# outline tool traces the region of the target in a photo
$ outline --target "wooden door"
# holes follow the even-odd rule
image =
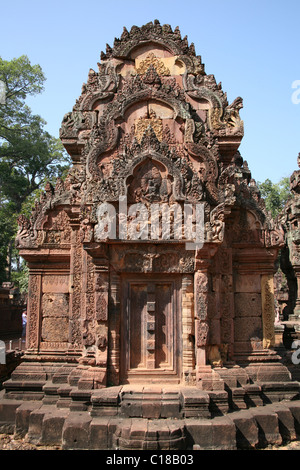
[[[156,381],[162,378],[167,378],[178,381],[180,365],[179,316],[178,302],[179,290],[178,278],[171,278],[150,279],[144,278],[124,280],[123,299],[123,312],[122,331],[123,345],[122,350],[123,362],[123,381],[128,382],[141,379],[143,380]]]

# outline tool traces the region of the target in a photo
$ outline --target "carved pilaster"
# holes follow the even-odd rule
[[[195,309],[195,334],[196,356],[196,368],[205,366],[207,361],[206,354],[206,348],[209,330],[208,319],[208,270],[212,259],[218,248],[218,243],[206,243],[203,248],[196,253],[195,266],[196,269],[194,277],[194,291],[195,301],[194,305]]]
[[[27,338],[27,349],[33,350],[36,352],[38,351],[40,342],[41,324],[41,300],[42,278],[41,273],[31,272],[29,278],[28,306],[28,315]]]
[[[266,275],[262,275],[261,280],[262,309],[263,338],[263,348],[269,348],[274,347],[275,343],[275,336],[274,323],[275,319],[274,296],[274,282],[273,275],[268,274]]]
[[[110,276],[110,295],[109,310],[110,314],[109,321],[109,332],[108,345],[110,353],[109,355],[108,372],[108,382],[115,385],[119,384],[120,380],[120,286],[120,277],[117,273],[112,272]]]
[[[71,287],[70,300],[70,321],[69,340],[73,347],[78,348],[82,347],[81,315],[82,295],[81,297],[82,287],[82,246],[79,240],[79,234],[78,229],[73,228],[71,238],[71,247],[70,270]]]
[[[194,312],[194,294],[193,275],[184,275],[182,279],[182,366],[184,379],[187,383],[191,383],[191,374],[195,368],[195,335]]]

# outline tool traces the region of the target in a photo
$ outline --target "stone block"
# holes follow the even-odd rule
[[[250,341],[251,338],[262,338],[262,322],[261,317],[251,316],[246,317],[234,318],[234,341],[241,342]]]
[[[11,381],[31,381],[46,382],[47,378],[47,374],[45,369],[42,364],[31,362],[26,363],[22,363],[12,372],[11,377]]]
[[[161,418],[178,418],[181,416],[180,405],[180,393],[177,391],[172,391],[169,389],[162,390],[161,405]]]
[[[246,409],[247,405],[245,401],[245,391],[243,387],[234,387],[227,393],[229,393],[230,405],[231,408],[235,410],[239,410]]]
[[[210,398],[208,393],[193,387],[189,387],[181,389],[182,405],[182,409],[184,417],[189,418],[210,418],[210,413],[209,408]]]
[[[72,387],[67,384],[65,385],[59,386],[57,390],[58,396],[58,398],[56,406],[59,408],[68,408],[72,402],[71,393],[73,391],[73,387]]]
[[[186,429],[184,423],[184,421],[176,422],[176,420],[167,420],[167,422],[169,429],[169,440],[170,450],[186,449],[187,447],[187,440]]]
[[[116,438],[117,446],[119,449],[124,450],[130,449],[131,443],[131,431],[132,419],[124,418],[119,424],[116,429],[115,434]]]
[[[21,438],[25,436],[28,431],[29,425],[29,421],[30,415],[33,411],[38,409],[42,406],[42,402],[36,401],[26,401],[16,409],[15,418],[15,436],[19,438]]]
[[[118,447],[118,438],[120,434],[120,431],[124,418],[112,417],[109,419],[108,426],[108,447],[109,449],[113,449]]]
[[[161,406],[162,408],[161,396],[154,395],[148,394],[148,396],[143,394],[142,405],[142,414],[143,418],[156,419],[160,418],[161,414]]]
[[[91,396],[91,401],[92,405],[91,416],[113,416],[118,413],[120,396],[119,395],[122,387],[108,387],[110,388],[105,388],[92,391]]]
[[[59,385],[54,384],[50,381],[48,381],[43,387],[44,396],[43,400],[43,404],[48,405],[55,404],[59,398],[58,392],[59,386]]]
[[[65,409],[58,409],[53,407],[53,410],[45,414],[43,419],[42,426],[42,432],[40,442],[40,444],[45,445],[60,446],[62,442],[62,431],[64,423],[69,414],[69,410]]]
[[[235,313],[235,318],[239,317],[254,316],[261,316],[262,312],[261,297],[260,293],[236,293],[234,297],[235,305],[234,309]]]
[[[82,390],[87,390],[104,388],[106,385],[106,375],[107,373],[106,368],[96,367],[92,367],[88,369],[83,371],[81,377],[78,381],[78,388]]]
[[[120,410],[122,415],[129,417],[142,417],[143,415],[142,407],[143,399],[143,395],[142,390],[138,389],[136,392],[132,389],[130,390],[122,390],[121,394],[121,403]]]
[[[228,412],[229,408],[228,396],[228,392],[226,391],[208,391],[208,394],[210,398],[210,400],[209,409],[213,416],[222,415]]]
[[[29,442],[35,444],[39,444],[42,435],[43,421],[45,414],[49,412],[53,409],[53,405],[44,405],[39,408],[34,410],[30,413],[29,420],[29,424],[28,429],[27,438]]]
[[[187,434],[187,438],[189,443],[191,447],[194,445],[198,445],[201,450],[211,450],[213,447],[213,437],[212,424],[212,420],[208,419],[195,419],[191,418],[185,420],[185,425]]]
[[[64,317],[47,317],[43,318],[42,327],[42,340],[47,342],[53,342],[57,341],[62,342],[67,342],[69,338],[68,337],[69,333],[68,332],[68,326],[69,322],[68,318]]]
[[[260,274],[247,275],[237,274],[235,276],[235,292],[252,293],[258,293],[258,295],[261,291],[261,278]]]
[[[253,408],[249,410],[256,421],[259,431],[258,436],[259,440],[258,447],[265,447],[269,445],[280,445],[282,442],[282,438],[279,429],[278,418],[276,413],[271,411],[273,410],[267,406],[256,409],[257,408]]]
[[[108,431],[109,427],[109,417],[96,417],[91,421],[90,428],[90,450],[104,450],[109,449]]]
[[[258,366],[256,380],[258,382],[289,382],[291,378],[290,372],[288,371],[287,367],[279,362],[275,363],[267,363],[259,365]]]
[[[263,400],[261,395],[262,393],[261,388],[262,387],[257,384],[247,384],[243,386],[243,387],[245,391],[245,396],[244,398],[246,403],[248,407],[252,407],[261,406],[263,405]]]
[[[15,429],[15,421],[16,411],[22,403],[21,401],[3,398],[3,394],[0,394],[0,432],[12,434]]]
[[[296,400],[298,401],[286,402],[285,401],[285,405],[288,407],[292,414],[294,419],[294,424],[296,433],[299,435],[300,435],[300,400]]]
[[[62,433],[62,448],[67,450],[77,450],[75,449],[85,450],[89,449],[89,436],[90,424],[92,419],[88,413],[81,412],[71,412],[67,418],[64,423]]]
[[[79,389],[75,389],[70,392],[71,401],[72,400],[70,404],[70,409],[73,411],[85,411],[89,408],[91,400],[91,390]]]
[[[52,378],[52,382],[56,384],[60,384],[65,383],[65,384],[69,383],[69,377],[71,373],[77,370],[77,367],[74,367],[74,365],[63,365],[59,367],[58,366],[54,373]]]
[[[226,416],[217,417],[212,420],[212,449],[217,450],[236,450],[236,430],[235,426],[233,422],[230,418]]]
[[[265,403],[272,403],[277,402],[283,400],[291,400],[295,399],[299,397],[299,382],[284,382],[277,381],[273,382],[261,383],[262,397]]]
[[[284,442],[288,442],[296,439],[297,437],[293,415],[291,411],[285,403],[279,403],[272,406],[273,411],[277,414],[279,427],[279,431],[281,435]]]
[[[236,444],[238,449],[253,449],[257,446],[259,442],[258,433],[258,427],[256,422],[251,412],[247,411],[239,411],[231,414],[230,417],[234,424],[236,428]]]
[[[69,307],[69,295],[65,293],[44,293],[42,297],[42,310],[43,318],[48,317],[68,317]]]

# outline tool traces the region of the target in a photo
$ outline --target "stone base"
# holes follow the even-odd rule
[[[231,449],[264,447],[270,444],[278,445],[282,442],[295,439],[300,432],[300,382],[291,380],[288,370],[280,363],[257,363],[248,364],[245,368],[237,366],[220,367],[214,369],[208,366],[196,371],[197,386],[145,384],[129,384],[104,388],[97,388],[104,371],[70,364],[49,364],[27,363],[21,365],[4,385],[0,398],[0,431],[14,433],[16,438],[25,436],[29,442],[40,445],[55,445],[65,449],[138,449],[142,450],[219,449]]]
[[[17,416],[15,428],[15,439],[25,435],[28,442],[45,446],[58,446],[65,450],[197,450],[227,450],[265,448],[270,445],[276,446],[298,439],[300,427],[300,400],[285,402],[230,413],[210,419],[205,418],[161,419],[131,418],[112,416],[92,417],[89,413],[59,409],[53,405],[34,404],[30,403],[21,405],[17,412]]]

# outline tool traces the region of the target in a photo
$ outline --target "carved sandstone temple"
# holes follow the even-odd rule
[[[140,28],[134,26],[102,54],[97,73],[91,70],[72,111],[64,116],[59,136],[74,163],[65,181],[58,180],[55,188],[50,185],[35,206],[30,220],[20,217],[17,244],[30,269],[27,347],[23,362],[5,384],[4,403],[16,402],[16,417],[30,412],[28,436],[33,440],[40,438],[47,427],[47,406],[53,406],[62,419],[60,438],[67,449],[76,447],[70,428],[84,429],[69,418],[79,410],[86,411],[86,426],[92,426],[93,417],[143,419],[157,419],[161,426],[176,417],[179,430],[174,439],[169,426],[168,445],[179,448],[188,445],[180,419],[213,417],[216,412],[223,414],[255,404],[297,396],[300,384],[291,381],[289,373],[274,351],[274,264],[283,241],[283,234],[269,218],[247,165],[238,151],[244,132],[239,112],[242,107],[241,97],[229,104],[225,93],[212,75],[207,75],[200,57],[179,31],[156,21]],[[122,424],[106,446],[130,448],[130,435],[124,440]],[[140,448],[152,448],[151,433],[140,431]],[[36,415],[42,416],[45,424],[37,430]],[[102,446],[90,437],[89,446]],[[154,445],[162,446],[157,437]],[[193,436],[191,446],[198,440]]]

